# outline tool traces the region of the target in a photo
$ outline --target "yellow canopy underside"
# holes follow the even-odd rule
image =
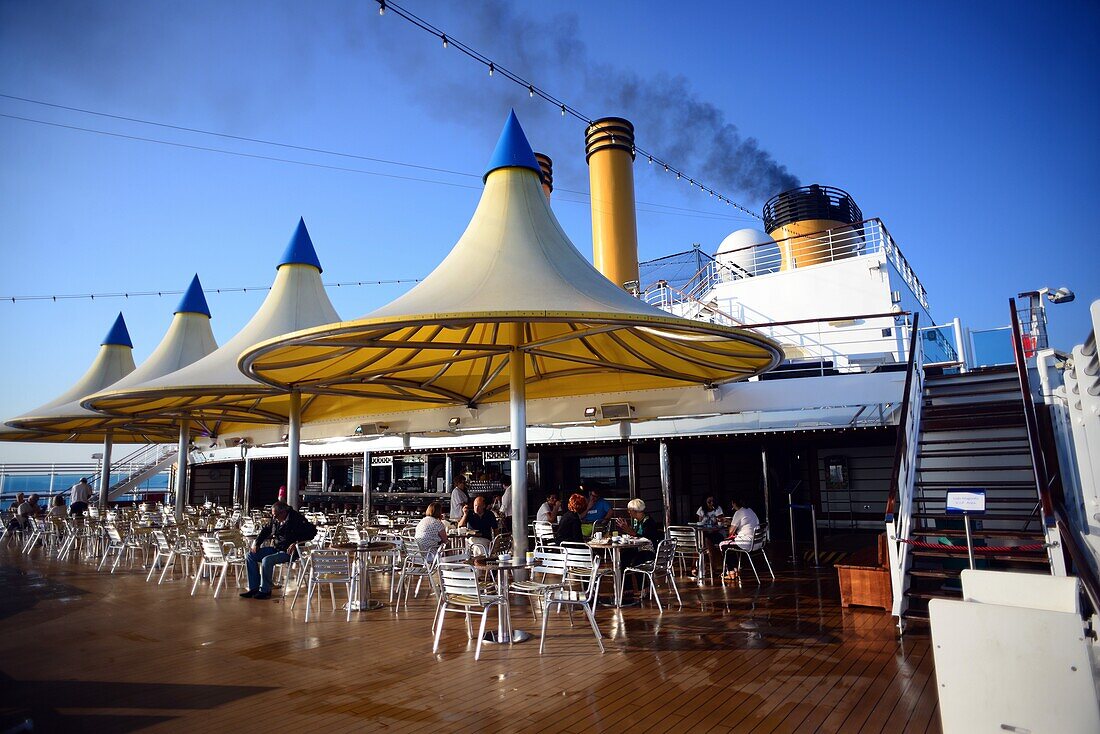
[[[12,442],[59,443],[102,443],[110,429],[113,443],[160,443],[174,441],[179,432],[175,424],[168,420],[142,421],[138,426],[133,419],[123,418],[86,416],[37,418],[32,415],[13,422],[14,431],[0,431],[0,441]]]
[[[625,313],[588,313],[532,311],[417,315],[413,317],[380,317],[317,327],[261,343],[242,354],[241,371],[275,387],[300,389],[310,402],[302,411],[307,420],[459,404],[473,404],[506,401],[509,389],[508,355],[514,350],[523,352],[527,398],[538,399],[700,384],[716,384],[747,378],[773,368],[783,358],[779,345],[748,330],[677,318]]]

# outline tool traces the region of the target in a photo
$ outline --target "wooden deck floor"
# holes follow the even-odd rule
[[[32,719],[35,731],[156,732],[459,732],[496,731],[581,732],[939,732],[935,682],[928,636],[895,637],[890,616],[876,610],[840,609],[835,574],[780,573],[778,582],[698,585],[681,581],[685,605],[660,614],[650,605],[621,611],[601,609],[596,616],[606,636],[607,653],[600,656],[590,631],[579,623],[571,630],[564,614],[553,616],[545,655],[539,655],[537,629],[526,608],[513,610],[516,626],[536,633],[531,641],[513,646],[486,646],[477,663],[459,617],[449,619],[439,656],[431,655],[430,619],[435,606],[423,598],[396,612],[391,608],[357,614],[351,623],[327,610],[305,625],[302,605],[238,599],[234,590],[215,601],[202,587],[193,599],[183,583],[145,584],[143,571],[121,569],[113,577],[85,564],[21,558],[15,550],[0,548],[0,653],[3,696],[0,732]]]

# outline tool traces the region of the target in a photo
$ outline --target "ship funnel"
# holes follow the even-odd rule
[[[863,244],[862,226],[863,214],[850,195],[838,188],[815,184],[782,192],[765,202],[763,213],[766,231],[778,244],[781,255],[781,270],[787,270],[854,256]]]
[[[593,263],[596,269],[612,282],[629,290],[637,287],[639,278],[637,234],[633,172],[634,150],[634,126],[623,118],[609,117],[594,121],[586,130],[586,160],[589,164],[593,239]]]
[[[545,154],[536,152],[534,154],[540,169],[540,178],[544,192],[548,200],[551,198],[551,194],[553,190],[553,162],[551,158]]]

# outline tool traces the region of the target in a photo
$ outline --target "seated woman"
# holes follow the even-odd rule
[[[659,523],[646,513],[644,501],[636,498],[627,503],[627,510],[630,520],[617,519],[616,523],[620,532],[631,537],[648,539],[652,544],[652,548],[642,549],[622,549],[622,562],[624,566],[633,565],[653,559],[656,545],[664,539],[664,532]]]
[[[55,496],[48,511],[47,516],[51,518],[57,518],[64,519],[67,515],[67,510],[65,504],[63,495],[60,494]]]
[[[587,509],[587,502],[584,496],[578,493],[574,493],[568,499],[566,512],[562,513],[558,524],[554,530],[555,543],[570,542],[585,542],[581,527],[581,516]]]
[[[426,509],[424,517],[418,522],[415,532],[415,538],[418,548],[429,557],[434,557],[440,547],[447,542],[447,531],[442,519],[442,510],[439,502],[433,500]]]

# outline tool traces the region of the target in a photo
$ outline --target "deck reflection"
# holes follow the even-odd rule
[[[0,579],[4,581],[2,655],[6,689],[0,731],[34,718],[38,730],[175,731],[288,730],[322,726],[327,733],[370,731],[560,731],[911,732],[940,731],[928,639],[918,635],[897,641],[890,617],[877,610],[841,609],[833,571],[781,571],[765,584],[679,581],[685,604],[659,614],[654,605],[596,612],[608,652],[600,656],[587,626],[570,627],[564,613],[552,621],[545,655],[538,655],[537,625],[527,608],[514,608],[514,626],[536,633],[531,643],[487,647],[476,664],[460,621],[448,621],[439,655],[432,656],[429,628],[435,605],[423,595],[406,606],[361,613],[350,624],[324,606],[316,621],[304,624],[302,605],[293,610],[280,600],[244,602],[233,594],[214,600],[202,589],[192,598],[185,583],[147,584],[140,569],[102,575],[86,564],[26,559],[11,549],[0,549]]]

